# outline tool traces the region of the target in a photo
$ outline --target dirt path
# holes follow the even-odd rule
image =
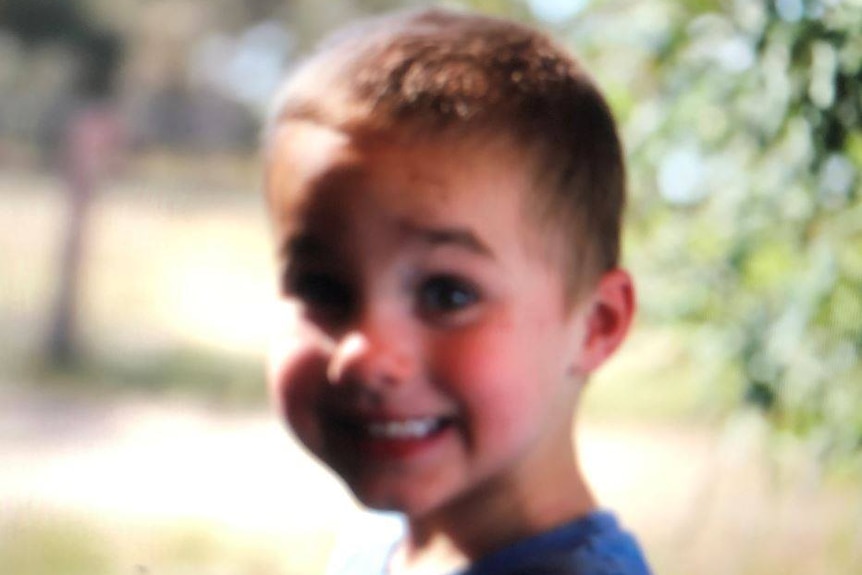
[[[155,520],[191,518],[262,530],[310,529],[309,521],[324,524],[355,508],[336,480],[310,460],[270,413],[231,414],[209,411],[195,405],[137,400],[111,401],[5,391],[0,396],[0,499],[4,504],[80,510],[92,514]],[[591,426],[584,430],[581,443],[585,464],[601,498],[614,505],[634,526],[646,525],[656,501],[678,500],[693,492],[708,460],[708,436],[634,427],[619,429]]]
[[[230,524],[242,529],[283,531],[293,525],[308,528],[310,520],[324,522],[352,507],[333,479],[307,458],[269,414],[230,414],[207,411],[197,406],[141,400],[117,402],[100,401],[5,393],[0,408],[0,458],[3,470],[0,476],[0,500],[7,506],[23,505],[85,512],[92,517],[105,516],[152,521],[188,519]]]

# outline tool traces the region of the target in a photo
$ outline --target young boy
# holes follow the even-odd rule
[[[514,23],[476,15],[430,10],[378,18],[337,35],[292,76],[282,93],[267,135],[266,193],[276,232],[284,317],[271,354],[270,387],[287,422],[309,450],[334,470],[365,506],[404,513],[408,530],[394,548],[379,550],[379,572],[443,574],[648,574],[636,542],[619,528],[612,514],[598,509],[577,463],[571,427],[579,395],[590,373],[615,351],[627,332],[635,307],[631,278],[618,265],[620,221],[624,198],[624,162],[613,119],[602,97],[579,64],[539,32]]]

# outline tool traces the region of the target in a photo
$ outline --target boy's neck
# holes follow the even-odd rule
[[[481,496],[469,495],[449,505],[445,510],[430,517],[409,518],[409,531],[391,558],[389,572],[394,575],[428,575],[454,572],[472,562],[522,539],[547,531],[588,514],[596,509],[596,502],[583,478],[573,450],[569,449],[570,457],[562,456],[554,460],[553,468],[541,477],[531,474],[525,481],[511,480],[499,485],[483,485]]]

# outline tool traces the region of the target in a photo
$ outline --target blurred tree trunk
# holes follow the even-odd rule
[[[89,224],[93,203],[100,183],[109,169],[121,139],[118,117],[111,105],[103,103],[87,103],[72,113],[65,130],[62,154],[62,178],[66,188],[67,200],[66,226],[59,265],[58,287],[50,323],[47,354],[50,362],[55,365],[66,365],[74,362],[78,355],[77,334],[83,266]]]

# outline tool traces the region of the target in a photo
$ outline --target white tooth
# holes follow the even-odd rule
[[[405,434],[409,436],[418,437],[427,433],[426,428],[423,424],[423,422],[414,420],[405,422]]]
[[[436,420],[433,418],[425,418],[400,421],[392,421],[381,423],[371,423],[368,427],[368,433],[373,437],[380,437],[393,439],[420,438],[429,434],[436,426]]]
[[[409,432],[415,436],[425,436],[432,430],[435,424],[434,419],[427,419],[423,420],[415,420],[411,422],[408,422]]]

